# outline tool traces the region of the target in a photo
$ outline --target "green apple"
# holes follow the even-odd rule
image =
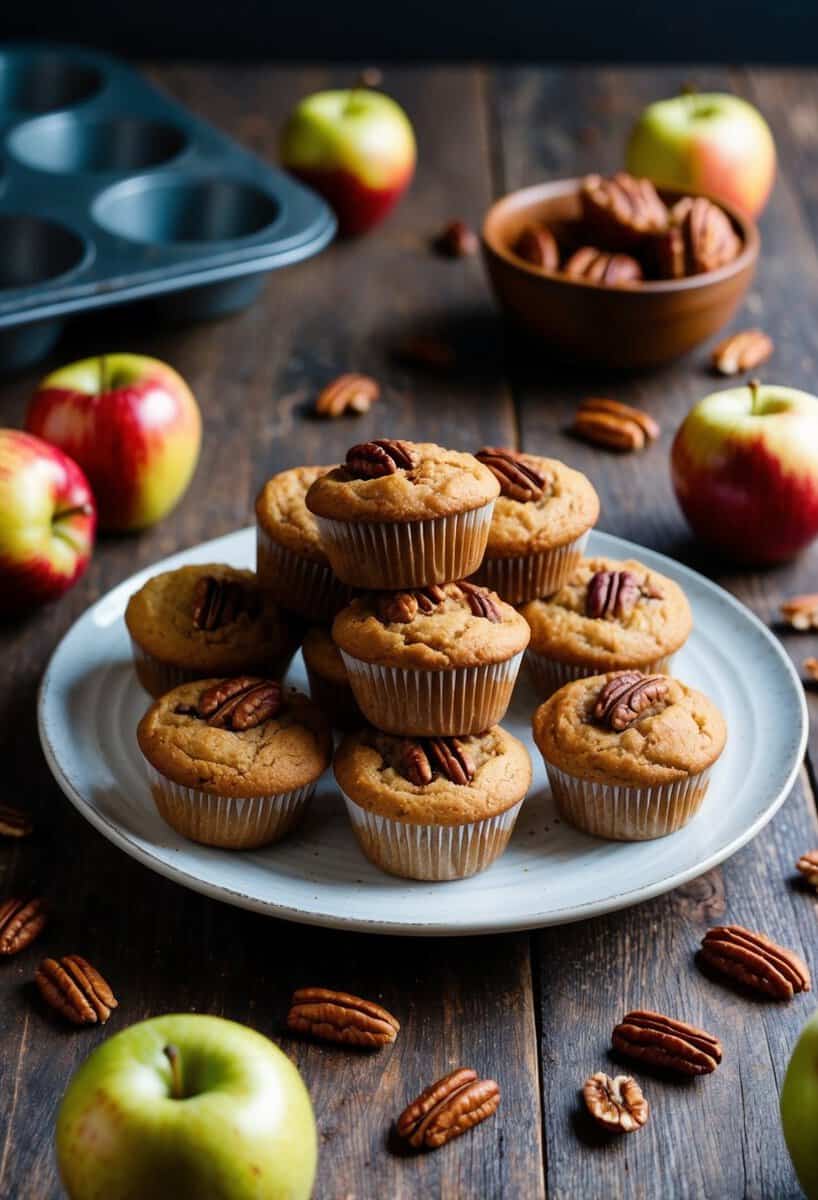
[[[818,1012],[816,1012],[804,1027],[790,1059],[781,1093],[780,1106],[784,1137],[801,1186],[809,1200],[818,1200]]]
[[[310,1098],[297,1069],[280,1049],[259,1033],[237,1023],[212,1016],[183,1014],[162,1016],[133,1025],[100,1045],[75,1073],[59,1109],[56,1134],[59,1170],[70,1200],[309,1200],[317,1165],[317,1134]]]

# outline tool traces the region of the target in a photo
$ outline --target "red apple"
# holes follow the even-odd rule
[[[154,524],[173,508],[187,487],[197,463],[201,439],[201,416],[195,400],[183,378],[166,363],[140,355],[112,354],[83,360],[55,371],[41,383],[32,400],[25,422],[27,430],[60,447],[84,469],[91,483],[99,509],[101,529],[118,531],[138,529]]]
[[[285,124],[281,138],[281,159],[284,166],[325,197],[336,213],[340,233],[347,236],[363,233],[381,221],[394,206],[409,184],[415,168],[416,148],[412,127],[403,109],[386,94],[363,87],[353,89],[326,91],[308,96],[299,103]]]
[[[0,616],[20,612],[57,597],[73,585],[87,568],[93,546],[96,523],[96,509],[88,481],[80,468],[60,450],[27,433],[0,428]]]
[[[765,205],[774,180],[776,157],[774,141],[767,123],[755,107],[737,96],[720,93],[693,93],[654,103],[645,109],[631,133],[626,155],[627,169],[637,176],[646,176],[665,187],[704,193],[733,204],[751,216],[757,216]]]
[[[770,564],[788,560],[818,536],[818,398],[793,388],[753,384],[711,394],[694,407],[678,430],[671,452],[672,477],[678,500],[694,531],[703,541],[738,561],[756,564]]]

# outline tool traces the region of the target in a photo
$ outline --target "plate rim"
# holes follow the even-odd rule
[[[214,884],[170,863],[143,847],[89,802],[65,774],[48,732],[47,708],[53,671],[61,649],[91,612],[121,590],[135,590],[143,578],[167,569],[192,552],[204,552],[224,539],[254,536],[255,528],[251,524],[178,551],[129,575],[93,602],[73,621],[49,656],[37,693],[37,727],[44,758],[58,786],[84,819],[114,845],[151,870],[188,889],[226,903],[275,918],[324,928],[411,937],[477,936],[525,931],[563,925],[623,910],[672,891],[723,863],[746,845],[771,821],[789,796],[804,760],[809,730],[808,710],[803,686],[788,653],[767,625],[732,593],[694,569],[665,554],[603,530],[591,531],[615,542],[628,557],[632,552],[646,553],[717,594],[762,634],[789,675],[800,716],[800,729],[793,760],[782,785],[758,817],[736,837],[693,866],[655,882],[599,899],[520,917],[503,918],[502,914],[477,922],[451,925],[388,921],[310,912],[273,901],[263,900],[223,884]]]

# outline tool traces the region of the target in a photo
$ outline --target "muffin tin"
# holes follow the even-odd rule
[[[48,353],[72,313],[156,296],[165,314],[180,319],[216,317],[249,304],[260,291],[266,272],[317,253],[332,239],[336,224],[330,209],[318,196],[247,151],[153,87],[132,70],[104,54],[75,48],[15,45],[0,52],[0,369],[17,369]]]

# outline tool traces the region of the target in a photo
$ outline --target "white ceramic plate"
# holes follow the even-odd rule
[[[129,596],[153,573],[188,563],[221,561],[245,568],[255,563],[254,530],[245,529],[173,556],[133,576],[95,604],[76,622],[55,651],[41,686],[38,724],[44,752],[59,785],[81,813],[115,845],[161,874],[212,897],[290,920],[348,929],[411,935],[456,935],[525,928],[569,922],[635,904],[680,885],[733,854],[766,824],[787,796],[804,753],[808,725],[803,689],[786,655],[769,631],[729,594],[679,563],[609,535],[593,532],[588,553],[623,558],[634,556],[680,582],[692,603],[695,632],[676,660],[675,674],[706,692],[726,715],[730,736],[701,811],[685,829],[665,839],[639,844],[611,843],[584,836],[556,819],[542,762],[530,735],[530,718],[537,702],[523,670],[505,726],[530,746],[535,778],[506,854],[485,872],[465,881],[433,884],[400,880],[376,871],[359,852],[330,772],[321,782],[309,816],[299,831],[278,845],[257,852],[226,852],[187,842],[164,824],[153,807],[134,730],[149,701],[132,670],[123,614]],[[300,654],[291,669],[288,681],[307,690]]]

